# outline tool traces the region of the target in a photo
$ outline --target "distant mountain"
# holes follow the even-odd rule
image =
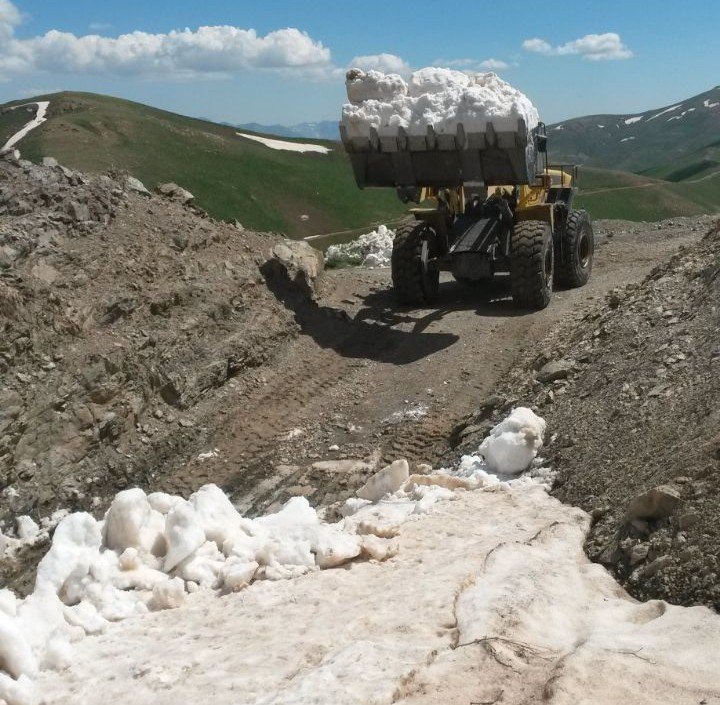
[[[318,122],[306,122],[288,126],[284,125],[265,125],[253,122],[244,124],[236,125],[238,128],[260,133],[274,135],[282,137],[332,140],[339,141],[339,134],[338,121],[322,121]]]
[[[590,166],[637,173],[674,182],[705,177],[720,171],[720,85],[708,91],[674,104],[636,114],[618,115],[605,114],[579,117],[548,126],[550,159],[554,161],[564,160]]]

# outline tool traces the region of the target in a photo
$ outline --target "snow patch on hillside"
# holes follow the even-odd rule
[[[654,115],[647,119],[647,123],[648,122],[668,113],[676,110],[682,107],[682,104],[677,104],[679,105],[672,106]]]
[[[644,118],[641,114],[640,116],[637,116],[626,119],[624,122],[626,125],[631,125],[640,121]]]
[[[303,143],[293,142],[277,139],[263,137],[240,132],[235,132],[238,136],[258,142],[272,149],[304,153],[311,152],[326,154],[332,151],[330,148],[320,145],[308,143]]]
[[[43,123],[47,121],[46,115],[49,105],[49,101],[38,101],[40,102],[13,106],[10,110],[26,107],[30,105],[37,105],[37,109],[35,117],[23,126],[23,128],[9,138],[0,150],[1,151],[10,150],[31,131]]]

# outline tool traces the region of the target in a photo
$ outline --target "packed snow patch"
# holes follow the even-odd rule
[[[710,100],[706,98],[703,102],[704,107],[709,108],[713,108],[719,105],[720,105],[720,102],[710,102]]]
[[[625,125],[631,125],[640,121],[644,118],[641,114],[640,116],[637,116],[629,118],[624,120]]]
[[[510,477],[531,464],[542,443],[545,423],[528,409],[519,408],[493,430],[493,437],[480,448],[485,456],[467,456],[457,470],[441,470],[434,475],[410,475],[407,461],[401,459],[378,471],[343,509],[343,519],[336,523],[323,522],[304,497],[292,497],[279,512],[254,519],[243,518],[218,486],[206,485],[186,499],[159,492],[148,494],[136,487],[118,493],[101,521],[82,511],[61,518],[48,551],[39,564],[33,593],[22,601],[6,590],[0,593],[0,696],[10,705],[33,702],[32,681],[43,668],[62,668],[70,661],[71,645],[86,635],[103,633],[111,623],[149,612],[177,608],[184,604],[187,594],[202,588],[239,591],[255,581],[291,579],[311,571],[336,567],[361,556],[381,561],[396,555],[399,526],[410,518],[427,513],[440,500],[451,499],[456,489],[473,489],[502,481],[492,475],[495,469]],[[25,519],[19,522],[25,532],[36,536],[35,528]]]
[[[619,141],[622,143],[637,139],[633,136],[631,136],[629,137],[623,138]]]
[[[238,136],[258,142],[272,149],[278,150],[298,152],[302,153],[311,152],[326,154],[333,150],[322,145],[307,143],[292,142],[283,140],[263,137],[240,132],[235,132]]]
[[[437,133],[455,134],[462,123],[467,131],[482,130],[490,120],[495,126],[516,127],[518,118],[523,118],[528,130],[534,129],[539,120],[537,109],[526,96],[493,73],[468,73],[442,68],[429,67],[413,72],[408,83],[400,75],[354,69],[347,73],[346,86],[349,102],[343,106],[341,123],[346,129],[349,137],[369,137],[372,127],[381,135],[397,134],[398,128],[404,128],[410,135],[425,135],[430,124]]]
[[[364,234],[349,243],[333,245],[329,246],[325,254],[325,262],[327,267],[358,266],[367,268],[386,267],[390,265],[395,231],[388,229],[385,225],[381,225],[375,230]]]

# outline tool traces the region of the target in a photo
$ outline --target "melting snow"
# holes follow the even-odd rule
[[[720,102],[710,102],[710,100],[706,98],[703,102],[704,107],[709,108],[713,108],[719,105],[720,105]]]
[[[380,225],[376,230],[362,235],[358,238],[348,243],[335,245],[330,245],[327,249],[325,256],[326,266],[333,267],[350,265],[370,268],[390,266],[393,243],[395,232],[389,229],[384,225]]]
[[[13,147],[32,130],[39,126],[47,120],[45,116],[49,105],[49,101],[40,101],[36,103],[30,103],[12,107],[13,110],[19,108],[26,107],[33,104],[37,105],[37,111],[35,117],[23,126],[23,128],[9,138],[0,151],[10,150]]]
[[[390,416],[383,420],[383,423],[388,424],[397,424],[406,421],[417,421],[427,415],[429,408],[426,404],[419,403],[408,406],[405,410],[393,412]]]
[[[687,114],[696,110],[694,107],[688,109],[684,111],[679,115],[674,116],[670,117],[667,121],[678,120],[685,116]]]
[[[682,107],[682,103],[677,105],[673,106],[666,109],[652,116],[647,120],[648,122],[657,118],[663,115],[678,109],[678,108]]]
[[[348,72],[346,85],[349,102],[342,107],[342,122],[351,137],[369,137],[371,126],[381,134],[397,134],[398,128],[405,128],[411,135],[425,135],[429,124],[439,133],[456,133],[458,124],[463,124],[468,132],[475,128],[483,128],[489,120],[497,126],[501,124],[516,127],[518,118],[523,118],[529,130],[538,124],[538,111],[526,96],[493,73],[468,74],[448,69],[430,67],[414,72],[408,82],[395,73],[387,75],[373,70],[366,72],[356,69]]]
[[[313,152],[325,154],[329,153],[331,149],[327,147],[320,145],[308,143],[303,143],[293,142],[277,139],[261,137],[262,136],[252,135],[240,132],[235,133],[244,138],[258,142],[272,149],[297,152]]]
[[[632,140],[636,139],[635,138],[634,136],[630,136],[630,137],[623,138],[619,141],[622,143],[622,142],[626,142]]]
[[[605,127],[605,125],[598,124],[597,127],[601,129],[604,129]]]
[[[624,122],[626,125],[630,125],[638,122],[642,120],[643,116],[642,115],[638,116],[637,116],[626,119]]]
[[[342,509],[343,519],[334,525],[323,522],[303,498],[293,498],[279,512],[252,521],[239,515],[219,488],[209,485],[185,499],[136,489],[119,493],[102,522],[82,513],[67,516],[58,527],[51,548],[39,566],[35,592],[21,601],[7,590],[0,593],[0,696],[11,705],[35,703],[34,679],[47,705],[75,702],[92,705],[121,700],[141,705],[169,705],[211,698],[216,705],[384,704],[406,695],[414,702],[493,702],[518,702],[537,692],[554,705],[613,702],[695,704],[720,689],[716,657],[720,636],[720,618],[705,607],[681,608],[657,601],[641,604],[629,598],[601,566],[590,563],[582,551],[590,517],[548,496],[549,474],[537,457],[546,424],[528,409],[519,408],[494,429],[476,454],[464,457],[457,469],[412,476],[404,460],[382,469]],[[167,610],[110,626],[110,622],[149,610]],[[244,593],[219,599],[206,586]],[[362,557],[344,570],[319,571]],[[495,461],[507,481],[490,472]],[[530,471],[517,477],[516,469],[532,463]]]

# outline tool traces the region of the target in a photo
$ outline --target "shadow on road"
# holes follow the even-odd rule
[[[464,284],[453,281],[444,282],[440,284],[438,299],[430,309],[411,309],[398,306],[390,288],[373,292],[362,299],[364,306],[355,317],[355,321],[370,321],[390,327],[400,324],[413,324],[412,333],[419,333],[425,330],[433,323],[441,320],[450,313],[461,311],[471,311],[479,317],[515,317],[525,315],[529,312],[516,308],[511,298],[509,278],[499,276],[489,282],[483,283]]]
[[[425,333],[423,328],[409,332],[392,328],[393,323],[377,320],[351,319],[344,310],[320,305],[310,298],[308,289],[301,277],[296,281],[291,280],[283,267],[270,260],[260,268],[270,290],[285,307],[292,312],[303,333],[311,337],[319,346],[334,350],[344,357],[365,359],[399,365],[409,364],[447,348],[458,341],[459,336],[451,333]]]

